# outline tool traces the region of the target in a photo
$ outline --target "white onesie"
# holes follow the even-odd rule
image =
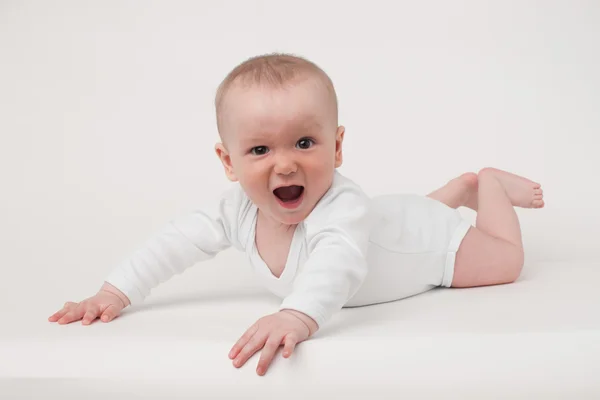
[[[114,269],[106,280],[127,295],[133,305],[142,301],[154,287],[199,262],[213,258],[219,252],[232,247],[244,252],[261,283],[270,291],[283,299],[280,309],[293,309],[310,315],[321,328],[341,307],[360,306],[396,300],[424,292],[438,286],[450,286],[453,278],[455,254],[470,226],[457,211],[440,202],[423,196],[398,194],[370,198],[353,182],[336,171],[332,185],[308,217],[297,226],[293,236],[285,267],[280,277],[275,277],[260,256],[255,245],[256,208],[237,183],[223,194],[215,212],[199,210],[172,221],[161,231]]]

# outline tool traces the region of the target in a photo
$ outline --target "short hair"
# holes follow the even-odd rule
[[[224,79],[218,87],[215,98],[215,107],[218,131],[221,136],[222,122],[222,106],[227,93],[234,83],[280,88],[295,81],[300,78],[312,75],[318,78],[330,94],[334,104],[336,123],[338,116],[338,100],[332,80],[319,66],[303,57],[287,53],[270,53],[251,57],[235,67]]]

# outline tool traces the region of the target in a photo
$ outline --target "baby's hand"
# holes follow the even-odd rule
[[[112,285],[105,283],[97,294],[79,303],[67,302],[61,310],[49,317],[49,322],[57,322],[60,324],[67,324],[75,321],[82,320],[82,325],[88,325],[98,317],[104,322],[108,322],[119,316],[121,310],[130,303],[126,296]]]
[[[303,321],[305,319],[310,319],[316,328],[316,324],[309,317],[296,311],[290,310],[284,310],[277,313],[266,316],[258,320],[255,324],[250,327],[232,348],[229,354],[229,359],[234,359],[233,365],[238,368],[244,365],[248,359],[254,355],[257,351],[264,347],[258,364],[257,371],[258,375],[264,375],[268,368],[277,350],[281,344],[284,344],[283,357],[288,358],[292,353],[297,344],[307,339],[311,334],[310,324]]]

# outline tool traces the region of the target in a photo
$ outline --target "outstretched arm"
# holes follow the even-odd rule
[[[260,375],[265,373],[278,347],[284,345],[283,357],[288,357],[297,343],[306,340],[328,321],[358,290],[367,274],[366,253],[370,230],[369,200],[356,185],[347,185],[333,188],[305,222],[308,242],[309,258],[300,268],[293,285],[293,291],[281,304],[279,312],[262,318],[250,327],[234,346],[229,355],[235,367],[240,367],[256,352],[263,349],[256,372]]]
[[[214,212],[199,210],[169,222],[164,228],[113,270],[100,290],[97,294],[78,303],[68,302],[57,312],[48,319],[52,322],[67,323],[80,320],[87,324],[98,318],[105,322],[110,321],[119,315],[122,309],[129,305],[141,302],[150,292],[156,286],[197,263],[213,258],[216,254],[230,246],[237,233],[237,218],[240,208],[246,204],[246,199],[238,187],[226,191]]]

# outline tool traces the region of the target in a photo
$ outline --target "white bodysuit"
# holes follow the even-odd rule
[[[257,209],[238,184],[224,193],[215,211],[199,210],[172,221],[111,273],[106,280],[127,295],[133,305],[142,301],[154,287],[199,262],[213,258],[219,252],[232,247],[244,252],[261,283],[270,291],[283,299],[280,309],[293,309],[310,315],[321,328],[341,307],[360,306],[396,300],[424,292],[438,286],[451,286],[455,255],[470,226],[457,211],[440,202],[423,196],[396,194],[370,198],[353,182],[336,171],[332,186],[315,207],[309,216],[296,227],[292,240],[284,270],[279,278],[275,277],[260,256],[255,245],[255,233]]]

